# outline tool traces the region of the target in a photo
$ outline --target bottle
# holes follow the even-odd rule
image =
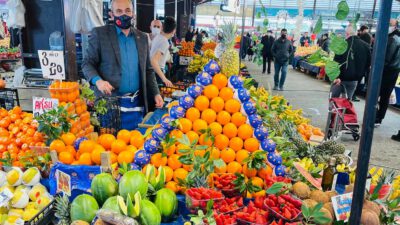
[[[323,191],[328,191],[332,189],[332,187],[334,179],[335,174],[337,173],[336,168],[336,159],[332,157],[330,159],[328,167],[323,171],[322,183],[322,187]]]

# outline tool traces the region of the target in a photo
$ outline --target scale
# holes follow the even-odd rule
[[[27,87],[42,87],[47,88],[52,82],[52,80],[45,78],[43,78],[43,73],[41,69],[36,68],[32,68],[24,71],[23,78],[23,84]]]

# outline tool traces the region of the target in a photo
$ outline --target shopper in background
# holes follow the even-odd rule
[[[300,42],[301,46],[307,46],[311,44],[312,42],[310,37],[308,35],[310,34],[307,32],[305,32],[303,36],[300,38]]]
[[[273,58],[272,51],[272,46],[275,40],[275,39],[272,34],[272,31],[270,30],[269,29],[266,36],[265,34],[262,38],[261,42],[263,45],[262,53],[263,59],[263,68],[262,73],[265,74],[266,70],[266,65],[268,61],[268,64],[267,73],[270,74],[271,72],[271,62]]]
[[[281,33],[281,37],[277,39],[274,43],[272,47],[272,52],[274,59],[274,66],[275,70],[274,81],[274,90],[278,90],[283,91],[284,89],[283,87],[285,82],[290,55],[293,53],[293,47],[291,42],[287,38],[287,30],[282,28]],[[278,76],[281,71],[281,77]]]
[[[360,36],[359,34],[360,39],[367,43],[370,47],[372,43],[372,37],[370,33],[369,32],[369,27],[365,25],[362,25],[360,29]]]
[[[329,53],[329,52],[330,39],[328,33],[326,33],[322,35],[320,41],[320,46],[322,50],[328,53]]]
[[[250,44],[250,40],[251,41],[249,37],[249,35],[246,31],[246,33],[244,33],[241,39],[240,55],[241,59],[245,59],[245,58],[247,54],[247,50]]]
[[[253,47],[256,46],[256,42],[253,40],[252,39],[249,33],[249,41],[250,39],[249,45],[247,50],[248,60],[250,61],[254,60],[253,59],[254,52]]]
[[[164,21],[163,27],[161,34],[156,36],[153,40],[150,52],[151,64],[155,72],[158,76],[161,81],[168,87],[172,87],[173,85],[171,81],[167,79],[165,74],[166,70],[165,69],[167,58],[170,57],[169,47],[170,47],[169,39],[173,37],[176,31],[176,22],[174,18],[170,17],[166,17]]]
[[[188,42],[192,41],[193,39],[194,34],[194,30],[193,27],[190,27],[186,33],[185,36],[185,41]]]
[[[381,87],[380,90],[380,97],[378,103],[378,109],[375,123],[378,127],[381,123],[385,116],[389,103],[390,96],[396,84],[400,70],[400,31],[398,27],[398,21],[392,18],[390,21],[389,31],[388,44],[386,50],[384,70],[383,70]]]
[[[354,29],[350,23],[346,30],[346,35],[347,39],[348,47],[345,53],[341,55],[335,55],[334,60],[341,65],[340,70],[340,74],[338,78],[333,81],[334,86],[332,88],[332,97],[340,97],[342,90],[342,86],[346,89],[349,99],[351,100],[355,92],[357,85],[358,81],[365,73],[371,64],[371,53],[369,45],[360,39],[357,35]]]
[[[113,0],[111,7],[114,20],[114,25],[107,25],[94,28],[91,32],[89,43],[82,65],[82,69],[85,77],[93,86],[96,96],[100,97],[108,95],[116,96],[120,96],[121,116],[121,121],[122,129],[132,130],[136,128],[138,123],[142,122],[143,114],[155,107],[163,107],[163,100],[160,94],[154,73],[150,66],[148,35],[136,29],[132,26],[132,22],[134,15],[132,0]]]
[[[200,53],[201,49],[203,45],[203,38],[205,37],[206,33],[206,31],[202,30],[196,37],[194,50],[196,53]]]

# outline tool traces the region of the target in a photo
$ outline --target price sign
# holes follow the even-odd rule
[[[63,51],[56,51],[38,50],[39,58],[44,79],[45,78],[56,80],[64,80],[65,78],[64,58]]]
[[[71,176],[59,170],[56,170],[56,175],[57,191],[56,191],[57,193],[62,192],[67,195],[70,196],[71,196]]]
[[[331,198],[333,207],[335,214],[337,220],[347,222],[350,216],[350,215],[352,200],[353,193],[351,192],[352,193],[347,193],[342,195],[338,195]]]
[[[33,113],[35,117],[40,115],[47,111],[52,109],[57,108],[59,102],[58,99],[49,98],[37,97],[33,97]]]

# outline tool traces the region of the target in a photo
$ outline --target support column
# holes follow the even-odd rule
[[[154,0],[136,0],[137,4],[137,7],[136,12],[137,12],[136,16],[137,26],[136,24],[138,30],[145,32],[150,33],[150,24],[153,19],[154,16],[155,4]]]

